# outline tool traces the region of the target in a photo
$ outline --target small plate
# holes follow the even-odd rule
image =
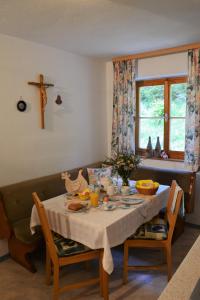
[[[111,196],[110,198],[109,196],[109,201],[114,202],[120,201],[121,197],[122,196]]]
[[[127,209],[131,208],[131,205],[130,204],[122,204],[118,207],[123,209]]]
[[[120,195],[125,196],[133,195],[137,193],[137,191],[135,190],[130,190],[129,192],[125,194],[121,193],[120,194]]]
[[[106,211],[114,211],[112,210],[116,209],[117,206],[112,204],[108,204],[107,206],[103,206],[103,210]]]
[[[143,200],[145,199],[138,199],[124,198],[121,202],[124,204],[135,205],[139,204],[145,201]]]

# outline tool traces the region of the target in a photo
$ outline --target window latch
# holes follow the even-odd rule
[[[168,113],[166,113],[165,112],[164,117],[165,122],[168,122],[169,117],[168,119]]]

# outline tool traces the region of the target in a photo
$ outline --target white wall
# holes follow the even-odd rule
[[[105,84],[105,65],[103,61],[90,59],[41,45],[16,38],[0,35],[0,80],[1,84],[0,97],[0,136],[1,140],[0,153],[0,186],[58,172],[104,159],[107,152],[107,131]],[[27,84],[28,81],[37,81],[40,73],[44,74],[47,81],[53,83],[56,87],[48,89],[48,102],[45,115],[46,123],[46,130],[40,129],[39,100],[39,90]],[[27,103],[29,108],[23,113],[18,111],[16,105],[21,95]],[[7,253],[7,243],[0,240],[0,256]],[[55,103],[57,94],[61,95],[63,104],[60,108]]]
[[[138,65],[137,80],[143,79],[147,79],[158,78],[168,76],[173,76],[186,75],[188,71],[187,70],[187,54],[188,53],[184,52],[182,53],[166,55],[158,57],[148,58],[138,60]]]
[[[106,153],[107,142],[106,138],[105,87],[105,65],[103,61],[90,59],[55,49],[16,38],[0,35],[0,79],[1,83],[0,132],[1,141],[0,154],[0,186],[57,172],[100,160]],[[36,87],[28,85],[27,81],[37,81],[40,73],[44,74],[47,81],[53,83],[56,87],[48,89],[48,102],[45,115],[46,121],[46,130],[40,129],[39,100],[39,91]],[[16,110],[16,104],[21,95],[28,104],[28,110],[23,113]],[[59,108],[54,102],[58,93],[62,95],[63,105]]]

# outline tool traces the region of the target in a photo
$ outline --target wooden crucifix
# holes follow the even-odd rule
[[[36,86],[40,89],[40,105],[41,123],[41,128],[44,129],[45,127],[45,121],[44,117],[45,107],[47,103],[47,96],[46,89],[49,87],[53,87],[54,85],[49,83],[45,83],[44,81],[44,77],[41,73],[39,76],[40,82],[28,82],[28,84]]]

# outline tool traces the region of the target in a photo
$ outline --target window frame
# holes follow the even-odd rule
[[[160,85],[164,85],[164,115],[168,114],[168,118],[164,120],[164,148],[163,150],[167,153],[169,158],[172,159],[176,159],[183,160],[184,158],[184,152],[180,151],[173,151],[169,149],[170,129],[170,87],[172,84],[181,83],[186,83],[187,81],[187,77],[185,76],[180,76],[178,77],[164,78],[148,80],[141,80],[136,82],[136,115],[135,122],[136,120],[135,129],[136,153],[142,156],[145,156],[146,150],[147,149],[139,148],[139,95],[139,91],[140,87],[149,86]]]

